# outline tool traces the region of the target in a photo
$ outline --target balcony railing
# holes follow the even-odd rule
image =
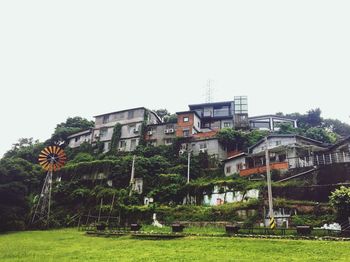
[[[275,162],[270,164],[270,170],[287,170],[299,168],[310,167],[329,165],[340,163],[345,163],[350,162],[350,153],[342,152],[335,152],[333,153],[323,154],[319,154],[310,156],[290,158],[286,159],[286,161],[282,162]],[[240,176],[248,176],[254,174],[261,174],[266,173],[266,166],[257,166],[259,167],[254,167],[240,170]]]
[[[259,166],[261,167],[257,167],[245,169],[240,170],[239,174],[241,175],[239,176],[248,176],[254,174],[259,174],[266,173],[266,166]],[[275,163],[271,163],[270,165],[270,169],[273,170],[288,170],[288,162],[277,162]]]

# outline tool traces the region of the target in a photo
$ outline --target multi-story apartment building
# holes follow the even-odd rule
[[[95,116],[95,125],[93,129],[89,131],[84,131],[73,135],[69,137],[69,146],[76,147],[80,145],[78,141],[84,140],[84,136],[89,137],[88,141],[93,144],[99,141],[104,143],[104,152],[106,152],[110,149],[114,126],[118,123],[121,125],[121,135],[117,150],[122,151],[131,151],[135,150],[140,141],[141,135],[141,129],[143,122],[147,125],[162,123],[157,114],[143,107],[139,107],[110,113],[103,114]]]

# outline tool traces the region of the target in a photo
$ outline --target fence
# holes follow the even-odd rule
[[[288,158],[287,161],[289,165],[289,169],[297,168],[310,167],[326,165],[329,165],[337,163],[345,163],[350,162],[350,153],[342,152],[332,152],[334,153],[322,154],[318,154],[311,156],[300,157],[292,158]]]

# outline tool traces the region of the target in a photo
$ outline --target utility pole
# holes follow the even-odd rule
[[[275,228],[276,226],[274,218],[273,208],[272,193],[271,179],[270,164],[270,159],[268,147],[268,139],[269,138],[265,137],[265,147],[266,169],[267,184],[268,190],[268,196],[269,212],[270,224],[270,228]]]
[[[190,180],[190,163],[191,153],[189,149],[188,152],[188,156],[187,171],[187,184],[189,184]]]

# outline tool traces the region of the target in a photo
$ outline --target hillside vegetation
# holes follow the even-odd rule
[[[112,152],[102,153],[101,145],[97,144],[93,146],[86,143],[76,149],[64,148],[69,160],[66,165],[57,175],[63,177],[61,182],[55,181],[53,187],[53,196],[51,226],[70,226],[76,224],[79,217],[89,214],[97,214],[101,210],[102,214],[119,218],[119,222],[150,221],[153,212],[158,212],[163,220],[170,222],[176,219],[205,220],[228,220],[239,219],[236,212],[239,208],[244,210],[261,208],[262,203],[256,202],[241,203],[215,208],[203,207],[178,207],[189,192],[197,197],[197,204],[201,204],[201,197],[204,192],[208,193],[212,192],[215,186],[223,186],[242,192],[254,188],[265,189],[265,182],[251,182],[245,179],[235,176],[228,178],[224,177],[222,164],[214,158],[204,153],[192,157],[191,166],[191,183],[186,185],[187,167],[187,157],[179,154],[182,139],[178,139],[170,146],[163,146],[155,147],[142,143],[133,153],[119,152]],[[80,117],[75,117],[57,125],[51,138],[44,142],[35,141],[31,139],[21,138],[4,156],[0,161],[0,231],[28,229],[30,218],[46,174],[37,163],[38,154],[46,145],[57,144],[66,145],[67,137],[76,132],[92,127],[93,123]],[[281,125],[279,133],[294,133],[304,135],[330,144],[343,136],[350,135],[350,126],[335,120],[322,118],[320,110],[316,109],[304,114],[297,113],[288,115],[298,118],[299,128],[295,129],[287,125]],[[219,132],[218,137],[221,143],[229,150],[244,150],[266,135],[264,131],[245,131],[229,129],[224,129]],[[132,159],[136,154],[135,175],[144,179],[143,194],[129,194],[129,188]],[[155,203],[147,207],[142,206],[144,196],[154,198]]]

